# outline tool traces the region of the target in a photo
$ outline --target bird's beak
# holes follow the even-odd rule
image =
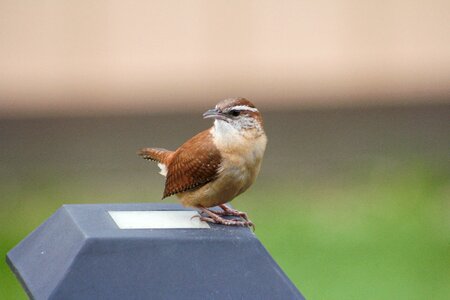
[[[226,117],[220,110],[216,109],[211,109],[207,111],[203,114],[203,119],[212,118],[227,121],[227,119]]]

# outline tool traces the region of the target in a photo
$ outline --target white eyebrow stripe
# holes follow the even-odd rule
[[[236,105],[238,106],[234,106],[229,109],[232,110],[246,110],[254,112],[258,112],[258,109],[250,107],[246,105]]]

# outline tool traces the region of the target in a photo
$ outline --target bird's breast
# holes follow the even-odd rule
[[[222,162],[218,177],[223,179],[223,181],[236,187],[237,195],[246,190],[255,180],[259,172],[264,153],[267,140],[264,134],[256,138],[235,137],[233,142],[228,141],[227,143],[221,144],[220,140],[216,140],[216,145],[221,153],[222,157]]]

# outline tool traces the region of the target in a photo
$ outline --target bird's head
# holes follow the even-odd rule
[[[217,129],[233,131],[237,131],[242,134],[247,134],[251,133],[259,135],[264,133],[262,117],[260,113],[253,103],[244,98],[230,98],[222,101],[217,104],[214,109],[209,110],[203,114],[203,118],[214,118],[215,120],[214,124]]]

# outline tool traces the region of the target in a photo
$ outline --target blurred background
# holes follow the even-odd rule
[[[0,0],[0,257],[0,299],[27,299],[25,294],[4,261],[5,253],[65,203],[160,202],[164,183],[156,166],[135,157],[136,150],[146,145],[174,149],[195,133],[210,126],[210,120],[202,120],[201,114],[222,99],[234,96],[248,97],[263,111],[269,142],[261,174],[252,189],[232,202],[236,208],[246,211],[257,225],[256,234],[307,299],[446,299],[450,293],[450,171],[449,159],[450,139],[450,2],[437,0],[425,1],[393,0],[364,2],[353,0],[321,1],[17,1]],[[173,197],[164,201],[177,202]]]

